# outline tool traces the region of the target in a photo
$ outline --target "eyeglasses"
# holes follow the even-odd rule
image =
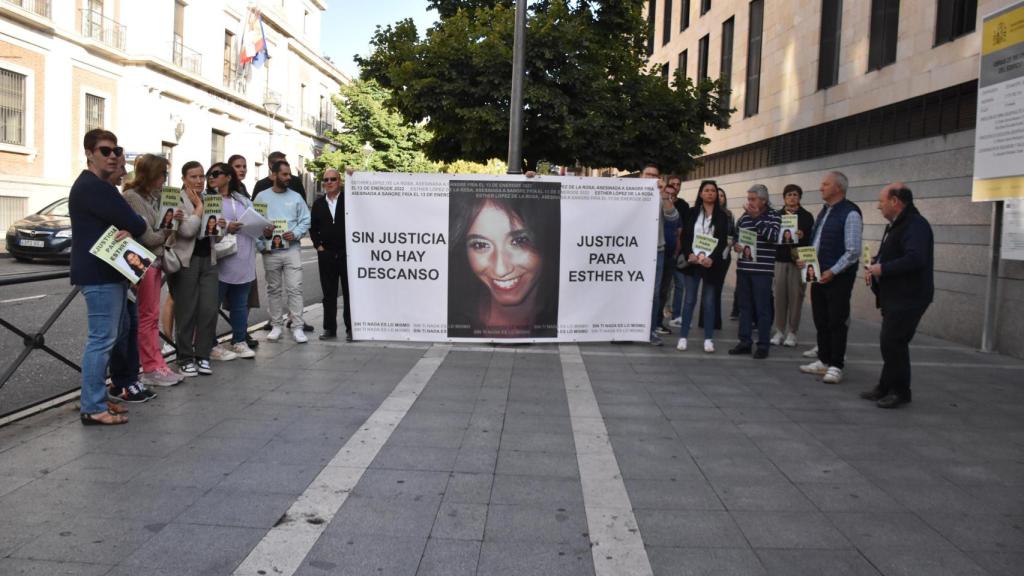
[[[226,174],[224,172],[218,171],[214,170],[216,171],[211,171],[207,176],[208,179],[212,178],[216,178]]]
[[[114,147],[102,146],[97,147],[93,150],[99,151],[101,155],[105,157],[109,157],[113,153],[115,157],[121,157],[124,151],[123,147],[118,146]]]
[[[338,177],[326,177],[322,180],[324,180],[324,182],[336,182],[340,180]]]

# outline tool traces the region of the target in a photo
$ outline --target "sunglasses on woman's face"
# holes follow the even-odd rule
[[[207,175],[207,179],[221,177],[219,176],[225,175],[225,173],[220,171],[212,171]]]
[[[123,147],[118,146],[114,147],[102,146],[98,146],[95,150],[99,151],[101,155],[105,157],[109,157],[113,153],[115,157],[121,157],[124,151]]]
[[[324,180],[324,182],[334,182],[339,181],[339,178],[337,177],[325,177]]]

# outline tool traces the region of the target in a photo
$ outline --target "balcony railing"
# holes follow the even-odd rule
[[[305,114],[302,119],[302,126],[303,128],[313,132],[318,136],[323,137],[329,131],[333,129],[333,124],[325,119],[316,115],[310,114]]]
[[[198,52],[184,45],[180,37],[176,35],[171,46],[172,58],[172,62],[179,67],[189,72],[200,75],[202,71],[202,55]]]
[[[226,66],[224,71],[223,80],[224,87],[240,94],[246,94],[248,90],[248,78],[243,72],[243,68],[239,66]]]
[[[20,7],[30,12],[46,18],[51,18],[51,4],[50,0],[0,0],[4,3]]]
[[[104,16],[100,12],[89,9],[81,9],[81,34],[86,37],[123,51],[125,47],[126,27],[118,22]]]

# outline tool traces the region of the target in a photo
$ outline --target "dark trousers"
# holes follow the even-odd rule
[[[670,290],[673,283],[676,260],[672,255],[673,250],[666,246],[662,272],[662,278],[660,283],[659,300],[663,309],[670,301]],[[659,319],[658,323],[655,327],[659,325],[664,325],[663,314]]]
[[[740,344],[750,346],[752,342],[752,326],[756,318],[758,337],[757,348],[768,351],[770,344],[770,329],[772,325],[771,306],[773,276],[769,274],[755,273],[739,271],[737,275],[737,299],[739,303],[739,320],[738,337]]]
[[[318,258],[319,276],[323,294],[324,324],[324,330],[328,332],[337,332],[337,309],[338,285],[340,280],[343,302],[343,320],[347,334],[351,334],[350,298],[345,255],[342,251],[326,250],[317,252]]]
[[[664,271],[665,253],[663,250],[657,252],[657,261],[656,266],[653,298],[652,307],[652,322],[650,327],[651,335],[655,334],[655,330],[661,323],[663,316],[660,295],[660,289]]]
[[[115,394],[125,388],[138,382],[139,364],[138,333],[138,312],[137,303],[131,299],[127,299],[125,307],[126,312],[123,316],[117,342],[111,352],[109,366],[112,388]]]
[[[853,286],[857,276],[855,267],[836,276],[827,284],[814,283],[811,289],[813,319],[817,332],[818,359],[827,366],[843,369],[844,365],[850,316],[850,302]]]
[[[905,398],[910,393],[911,371],[909,345],[915,334],[918,325],[927,308],[923,307],[907,309],[882,310],[883,317],[880,335],[880,347],[883,359],[883,366],[878,387],[879,391],[886,394],[893,393]]]

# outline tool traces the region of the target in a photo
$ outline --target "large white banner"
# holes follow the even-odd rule
[[[359,340],[551,342],[630,340],[649,340],[656,263],[659,202],[655,180],[632,179],[424,174],[356,173],[346,179],[345,197],[348,272],[354,337]]]

